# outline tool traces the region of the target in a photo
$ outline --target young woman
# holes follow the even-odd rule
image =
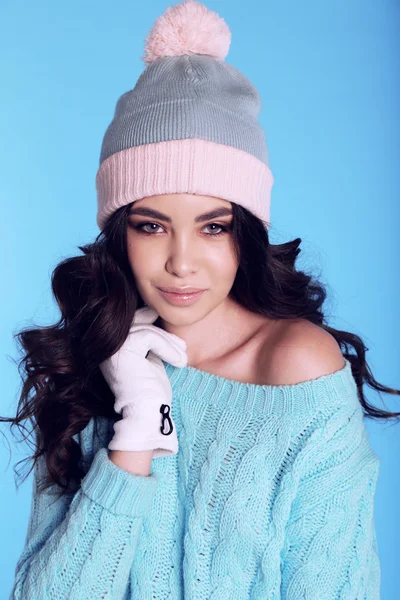
[[[52,287],[62,315],[54,326],[24,330],[18,334],[25,352],[22,363],[26,375],[16,418],[2,421],[33,421],[36,443],[32,505],[26,542],[16,568],[11,600],[196,598],[219,599],[379,599],[380,565],[373,513],[380,460],[370,445],[363,418],[396,419],[400,416],[369,405],[362,385],[396,395],[400,392],[377,383],[367,365],[365,345],[357,335],[328,326],[322,309],[326,294],[322,285],[295,267],[301,239],[275,246],[269,243],[269,205],[273,181],[264,135],[258,121],[260,95],[245,76],[225,61],[231,36],[225,21],[201,4],[191,0],[168,9],[157,21],[146,42],[145,69],[134,88],[119,98],[113,119],[104,136],[97,179],[99,235],[94,243],[79,248],[84,254],[62,261],[53,272]]]

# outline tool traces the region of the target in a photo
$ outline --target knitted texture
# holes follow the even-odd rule
[[[154,195],[187,193],[217,197],[240,205],[250,211],[269,228],[271,196],[274,179],[270,166],[266,135],[260,120],[262,105],[261,95],[250,79],[233,65],[225,61],[231,42],[231,30],[222,18],[203,4],[194,0],[188,0],[168,8],[157,20],[147,38],[143,59],[146,66],[133,87],[118,98],[113,115],[102,140],[96,183],[98,210],[96,220],[100,229],[104,228],[110,216],[118,209],[137,200]]]
[[[17,565],[10,600],[196,600],[378,600],[380,596],[380,565],[374,519],[374,497],[381,461],[371,447],[349,361],[345,359],[345,367],[334,373],[297,384],[277,386],[248,384],[234,381],[190,367],[178,368],[164,362],[173,390],[172,411],[179,439],[179,454],[153,459],[150,477],[129,474],[109,460],[107,445],[113,434],[113,420],[94,418],[76,438],[81,447],[87,471],[79,489],[58,501],[47,492],[39,494],[36,485],[45,468],[43,460],[35,465],[31,513],[25,545]]]

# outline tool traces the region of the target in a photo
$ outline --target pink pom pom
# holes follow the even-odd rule
[[[194,0],[188,0],[168,8],[156,21],[146,39],[145,52],[142,58],[148,66],[158,58],[168,56],[177,56],[185,54],[202,54],[211,56],[217,59],[224,60],[228,53],[231,40],[231,33],[227,24],[217,13],[210,10],[203,4]]]

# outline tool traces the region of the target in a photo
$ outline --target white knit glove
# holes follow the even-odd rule
[[[100,364],[100,369],[115,397],[114,410],[124,417],[114,424],[114,435],[108,446],[110,450],[137,451],[154,450],[153,459],[178,453],[178,440],[171,412],[172,390],[162,359],[177,367],[187,366],[186,342],[174,334],[169,333],[151,324],[160,316],[152,308],[145,306],[135,312],[134,318],[127,337],[121,348],[112,356]]]

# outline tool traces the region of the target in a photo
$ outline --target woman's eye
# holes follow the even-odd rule
[[[217,232],[212,234],[213,236],[220,235],[227,232],[228,231],[228,227],[227,226],[223,226],[216,223],[213,223],[205,227],[210,227],[216,226],[220,231]]]
[[[141,223],[143,224],[136,225],[135,228],[136,229],[143,233],[150,234],[154,233],[155,231],[154,229],[149,231],[147,231],[143,228],[146,227],[154,225],[157,227],[161,227],[154,223]]]
[[[155,223],[147,222],[145,223],[141,223],[133,226],[135,230],[146,235],[151,235],[159,233],[156,228],[162,228],[161,226]],[[212,223],[205,226],[205,229],[208,228],[216,227],[220,230],[214,233],[205,234],[211,237],[215,237],[221,235],[225,233],[229,230],[229,227],[224,225],[220,225],[216,223]],[[144,228],[148,228],[147,230]]]

